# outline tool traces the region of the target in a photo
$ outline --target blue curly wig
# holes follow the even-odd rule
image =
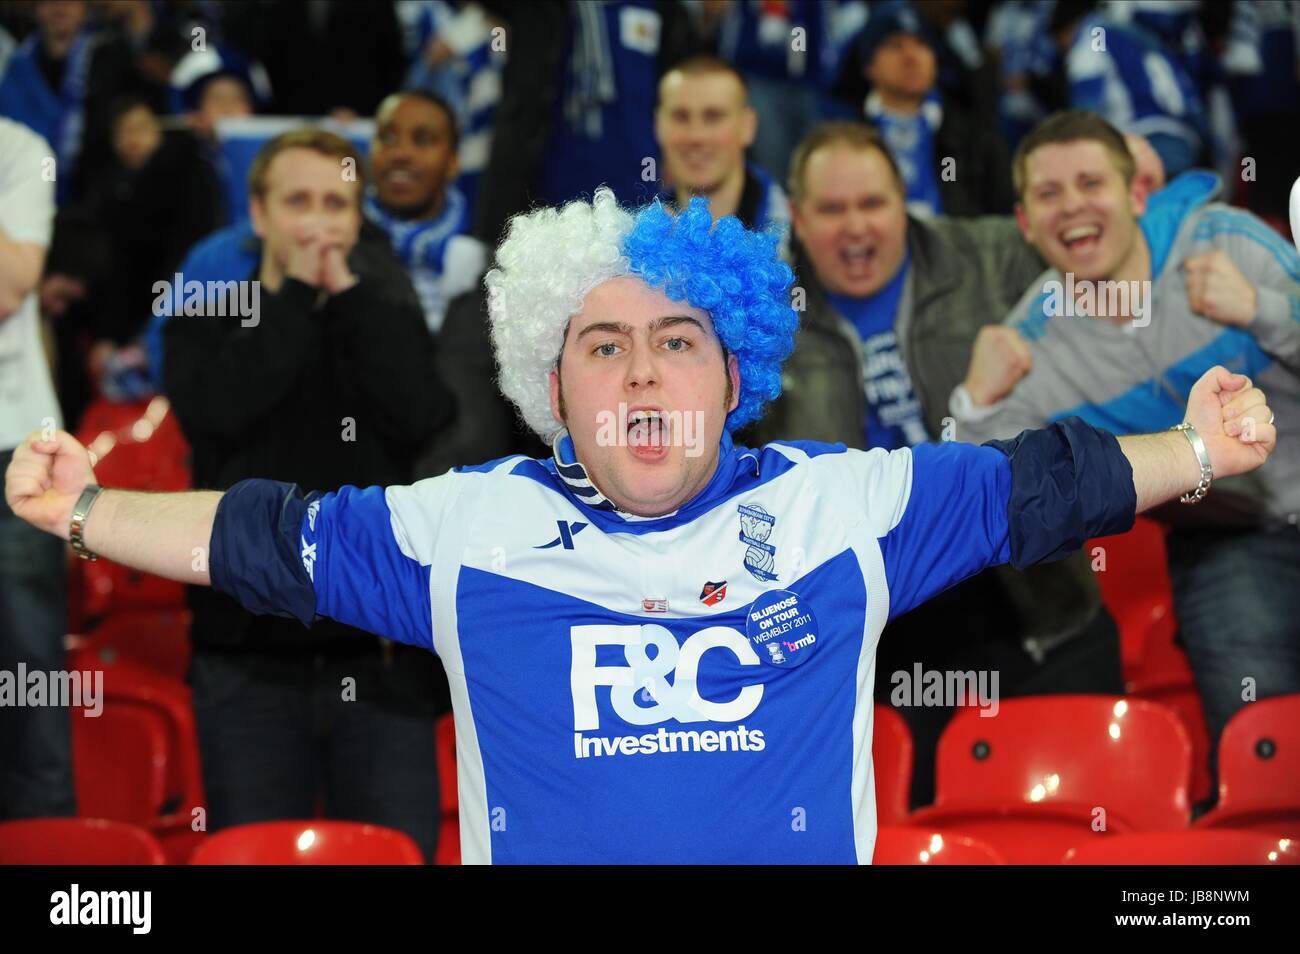
[[[681,214],[673,216],[658,201],[638,212],[623,245],[632,273],[642,278],[648,285],[662,289],[668,297],[709,312],[716,332],[728,352],[737,356],[741,383],[738,406],[728,415],[727,429],[735,431],[761,418],[764,406],[781,393],[781,366],[792,351],[798,320],[788,298],[794,272],[777,255],[778,236],[747,230],[738,219],[728,216],[713,224],[706,199],[696,197]]]
[[[708,312],[724,349],[738,359],[740,384],[737,407],[727,417],[727,429],[734,431],[760,418],[765,404],[781,394],[781,366],[793,350],[798,318],[788,299],[794,273],[777,255],[778,235],[749,231],[734,216],[712,221],[705,198],[693,198],[685,210],[675,215],[656,202],[633,213],[619,207],[611,190],[601,187],[590,202],[574,201],[559,209],[546,208],[514,217],[485,281],[489,298],[489,315],[503,393],[517,405],[526,423],[549,443],[562,428],[550,414],[548,376],[560,357],[568,321],[581,310],[586,294],[603,281],[631,273],[672,298]]]

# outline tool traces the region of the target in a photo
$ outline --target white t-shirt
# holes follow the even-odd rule
[[[29,433],[50,426],[61,426],[61,417],[41,339],[36,292],[29,294],[12,316],[0,320],[0,451],[17,447]],[[9,241],[37,243],[48,248],[53,224],[55,183],[50,175],[54,151],[42,137],[25,126],[0,117],[0,227]]]

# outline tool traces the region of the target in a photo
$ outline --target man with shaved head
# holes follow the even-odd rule
[[[676,205],[683,208],[692,196],[706,197],[714,219],[734,215],[749,228],[761,230],[773,226],[781,230],[788,228],[789,210],[784,192],[768,173],[745,159],[745,151],[753,144],[758,128],[758,115],[750,104],[744,77],[731,65],[713,57],[697,56],[678,64],[660,80],[655,121],[656,136],[664,156],[664,177]]]

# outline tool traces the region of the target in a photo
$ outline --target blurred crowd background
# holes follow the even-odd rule
[[[1286,190],[1298,165],[1290,146],[1299,108],[1296,7],[1287,2],[916,2],[887,44],[884,26],[897,26],[898,4],[855,2],[701,2],[622,4],[391,2],[148,2],[7,2],[0,4],[0,113],[41,133],[57,156],[59,215],[39,297],[57,339],[60,401],[71,426],[94,394],[141,396],[149,386],[145,354],[136,346],[149,323],[155,280],[169,279],[198,240],[247,218],[246,176],[252,153],[285,124],[239,122],[246,117],[331,117],[365,156],[382,101],[399,89],[426,90],[451,111],[427,122],[439,140],[413,159],[417,181],[376,202],[386,168],[377,166],[366,218],[392,232],[403,215],[451,206],[447,227],[493,247],[509,217],[535,203],[556,204],[609,183],[623,202],[636,205],[673,186],[673,151],[687,186],[720,176],[736,137],[759,181],[783,187],[795,145],[821,119],[866,118],[878,123],[904,170],[911,212],[962,216],[1011,213],[1010,153],[1032,124],[1065,105],[1089,108],[1152,142],[1169,178],[1195,165],[1224,172],[1229,198],[1284,228]],[[743,74],[755,129],[731,129],[730,116],[656,118],[659,78],[669,67],[697,54],[717,55]],[[447,300],[474,284],[472,255],[449,276],[421,276],[422,303],[436,332]],[[898,123],[891,107],[914,91],[922,93],[925,124]],[[1097,23],[1107,28],[1111,48],[1102,68],[1071,52],[1090,48]],[[1244,155],[1269,172],[1249,181],[1237,172]],[[940,156],[956,159],[956,180],[941,179]],[[786,215],[776,198],[758,219]]]

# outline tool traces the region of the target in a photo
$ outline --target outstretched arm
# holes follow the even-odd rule
[[[890,483],[901,478],[908,488],[878,532],[885,560],[891,616],[903,612],[986,567],[1009,562],[1018,567],[1060,559],[1084,545],[1088,539],[1129,530],[1135,514],[1194,490],[1202,476],[1197,455],[1184,433],[1171,432],[1118,438],[1072,417],[1043,430],[1026,430],[1014,439],[975,446],[964,444],[923,445],[891,456],[880,480],[883,499],[893,498]],[[1204,442],[1215,478],[1245,473],[1261,465],[1273,449],[1277,435],[1263,394],[1244,377],[1217,366],[1205,374],[1192,389],[1186,416]]]
[[[432,647],[429,567],[442,513],[454,495],[454,483],[445,476],[411,487],[342,488],[335,493],[304,495],[296,486],[264,480],[244,480],[225,492],[151,493],[105,490],[95,499],[82,534],[87,549],[124,565],[185,583],[212,586],[255,613],[291,616],[308,625],[318,617],[326,617],[410,644]],[[60,431],[49,441],[34,433],[15,453],[6,475],[5,498],[18,517],[65,540],[69,538],[71,515],[83,490],[95,482],[89,452],[71,436]]]
[[[82,536],[88,549],[122,565],[185,583],[209,586],[208,551],[216,510],[222,496],[221,492],[203,491],[159,494],[105,489],[94,502]],[[36,432],[15,450],[5,478],[5,500],[18,517],[67,541],[74,507],[83,490],[96,482],[88,450],[68,433],[59,430],[47,438]]]

